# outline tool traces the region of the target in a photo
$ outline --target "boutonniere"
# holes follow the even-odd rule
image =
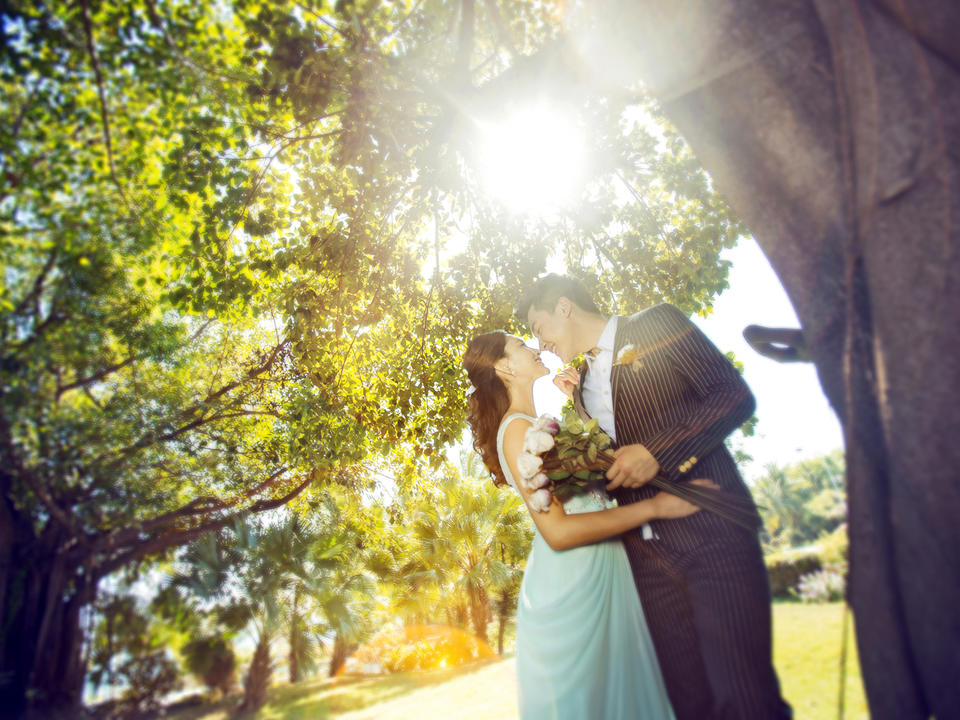
[[[617,354],[613,364],[615,366],[629,366],[636,370],[640,369],[644,365],[640,360],[640,354],[636,347],[630,343],[621,348]]]

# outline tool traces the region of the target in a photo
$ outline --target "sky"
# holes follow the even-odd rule
[[[804,459],[822,456],[844,446],[840,426],[823,393],[812,363],[779,363],[761,356],[748,345],[742,336],[742,329],[750,324],[797,328],[799,324],[793,308],[772,268],[755,241],[749,237],[743,237],[735,249],[724,251],[722,257],[732,263],[729,276],[730,287],[718,296],[714,304],[714,312],[707,318],[696,317],[691,318],[717,346],[723,352],[733,352],[737,360],[743,363],[745,379],[756,399],[758,423],[753,437],[735,437],[736,444],[754,459],[740,467],[748,482],[761,476],[767,464],[788,465]],[[535,397],[538,413],[557,414],[566,398],[545,377],[535,384]],[[555,372],[560,366],[560,358],[543,352],[544,363]]]

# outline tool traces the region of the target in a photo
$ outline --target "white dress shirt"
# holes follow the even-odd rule
[[[586,356],[588,368],[582,389],[583,405],[590,416],[597,419],[602,430],[615,442],[616,437],[612,397],[611,374],[614,357],[614,349],[618,320],[618,316],[613,316],[608,321],[596,345],[599,350],[594,357]]]
[[[584,407],[590,416],[597,419],[602,430],[616,443],[616,435],[612,397],[611,375],[614,358],[614,350],[618,320],[618,316],[612,316],[608,321],[596,345],[598,352],[592,356],[586,355],[588,370],[582,388],[582,396]],[[644,540],[659,539],[648,522],[642,525],[642,536]]]

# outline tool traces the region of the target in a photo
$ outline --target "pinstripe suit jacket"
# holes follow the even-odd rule
[[[754,397],[736,369],[691,321],[672,305],[660,304],[618,321],[611,380],[615,427],[618,445],[642,444],[654,455],[669,480],[709,478],[729,492],[751,497],[723,439],[750,418],[755,408]],[[718,534],[745,531],[711,512],[702,511],[682,519],[651,522],[661,542],[679,551],[692,549]],[[654,496],[658,491],[655,487],[645,486],[636,489],[622,488],[613,492],[620,505]],[[582,399],[583,379],[574,393],[574,404],[580,416],[587,417]],[[626,536],[628,551],[640,538],[639,528]]]

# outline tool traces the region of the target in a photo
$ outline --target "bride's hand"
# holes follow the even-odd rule
[[[568,398],[572,399],[574,390],[579,383],[580,379],[579,372],[573,367],[567,367],[561,371],[553,378],[553,382]]]
[[[656,516],[660,519],[677,519],[689,516],[702,509],[698,506],[671,493],[661,491],[651,499],[656,508]],[[689,483],[704,487],[719,490],[720,486],[708,479],[695,479]]]

